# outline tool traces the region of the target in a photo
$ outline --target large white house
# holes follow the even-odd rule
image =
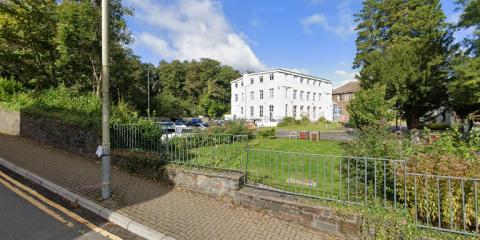
[[[260,120],[270,122],[277,122],[287,116],[299,119],[306,115],[311,121],[315,121],[322,117],[328,120],[333,120],[332,103],[332,84],[330,80],[281,69],[247,74],[231,82],[231,116],[235,119],[245,119]]]

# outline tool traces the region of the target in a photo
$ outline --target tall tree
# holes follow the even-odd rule
[[[53,39],[55,35],[56,23],[56,1],[52,0],[39,1],[35,0],[5,0],[0,3],[0,76],[14,79],[23,83],[23,85],[29,88],[42,88],[54,85],[57,85],[56,78],[56,68],[54,62],[57,57],[57,53]]]
[[[364,0],[362,11],[356,15],[358,35],[356,40],[357,52],[354,62],[354,68],[361,68],[359,76],[363,88],[371,88],[377,83],[384,84],[387,88],[388,98],[397,97],[397,106],[405,118],[410,129],[418,127],[420,118],[430,111],[438,107],[447,100],[445,96],[448,77],[448,58],[453,40],[452,33],[448,28],[439,0]]]
[[[57,8],[58,16],[57,32],[55,40],[60,57],[56,61],[57,68],[62,69],[61,78],[63,82],[70,86],[75,85],[83,88],[87,87],[99,95],[101,82],[100,76],[101,72],[101,1],[81,0],[62,0]],[[125,49],[124,45],[128,44],[131,40],[130,34],[126,26],[125,16],[131,15],[133,11],[124,7],[121,0],[113,0],[109,2],[111,14],[110,25],[110,46],[112,67],[126,61],[132,54]],[[112,80],[118,80],[114,76],[123,76],[122,68],[117,68],[112,70]]]
[[[480,0],[462,0],[458,2],[461,10],[463,10],[457,27],[462,28],[473,28],[474,30],[472,34],[469,38],[464,39],[464,47],[455,58],[452,68],[453,72],[452,80],[448,87],[451,101],[451,105],[455,111],[460,117],[464,118],[470,113],[476,110],[480,110]]]

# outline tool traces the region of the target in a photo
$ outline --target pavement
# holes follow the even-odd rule
[[[172,188],[166,185],[149,181],[137,176],[133,176],[116,169],[112,169],[112,184],[113,198],[101,202],[100,169],[100,163],[50,146],[41,144],[21,137],[0,135],[0,157],[24,169],[42,177],[74,193],[93,201],[101,206],[112,210],[158,232],[175,239],[303,239],[331,239],[327,235],[296,224],[268,216],[263,213],[240,207],[229,202],[188,191]]]

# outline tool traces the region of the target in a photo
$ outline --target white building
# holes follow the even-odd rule
[[[246,74],[242,77],[231,82],[231,114],[234,119],[250,119],[274,122],[279,121],[287,116],[299,119],[306,115],[311,121],[315,121],[322,117],[330,121],[333,119],[332,104],[332,84],[329,80],[281,69],[276,69],[269,71]]]

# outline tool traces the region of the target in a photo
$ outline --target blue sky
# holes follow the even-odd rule
[[[194,0],[127,0],[126,5],[135,9],[135,16],[127,18],[127,22],[135,40],[131,47],[143,61],[156,64],[163,59],[170,60],[175,59],[188,60],[209,57],[232,66],[241,71],[250,70],[260,70],[276,68],[285,68],[329,79],[337,86],[353,79],[357,71],[351,68],[355,52],[355,26],[353,14],[361,9],[361,0]],[[456,22],[459,14],[454,9],[453,0],[442,0],[442,5],[447,17],[447,21]],[[459,39],[466,35],[468,30],[455,34]]]

